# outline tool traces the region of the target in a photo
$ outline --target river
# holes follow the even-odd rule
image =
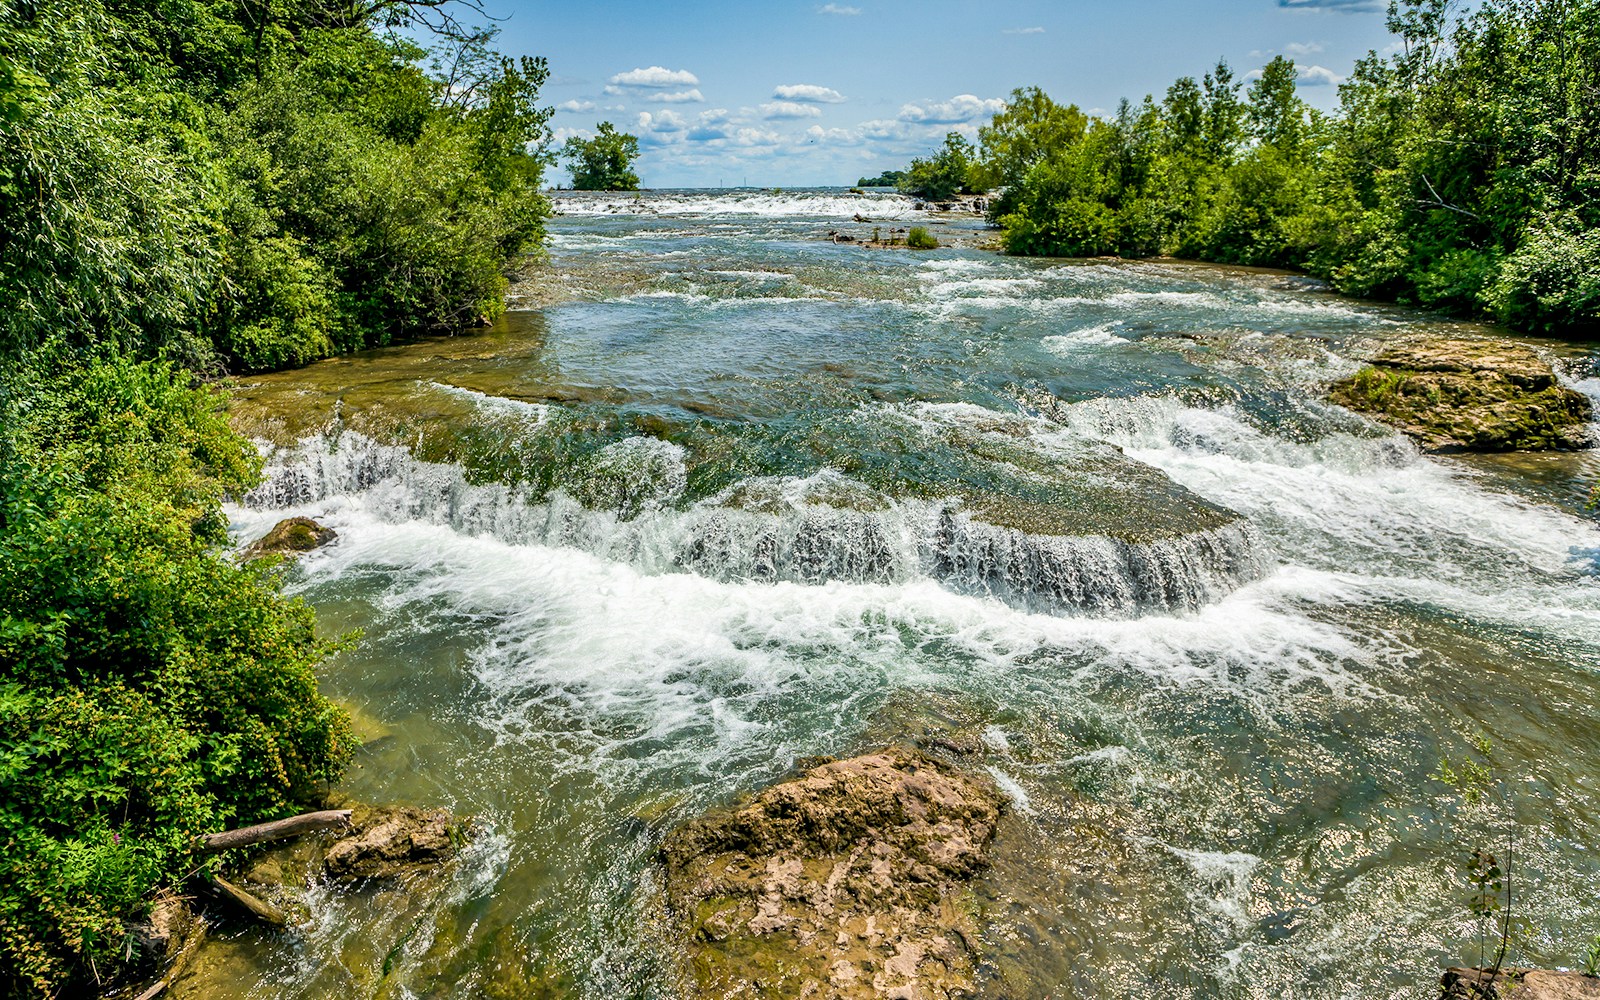
[[[236,419],[267,448],[269,482],[230,513],[241,542],[293,513],[319,517],[340,539],[289,570],[289,583],[333,633],[362,629],[363,641],[328,665],[325,688],[389,730],[361,750],[343,791],[367,801],[451,806],[484,830],[449,873],[398,892],[312,890],[308,916],[284,937],[238,928],[218,936],[177,997],[676,997],[652,854],[671,826],[789,774],[798,757],[847,754],[942,728],[980,736],[989,771],[1014,800],[981,912],[995,997],[1433,997],[1439,967],[1478,958],[1460,865],[1491,830],[1514,826],[1515,905],[1534,962],[1574,966],[1600,922],[1600,525],[1581,508],[1600,465],[1588,454],[1466,459],[1423,456],[1402,437],[1320,400],[1323,389],[1384,340],[1425,331],[1489,337],[1496,331],[1338,296],[1295,276],[1180,263],[1021,261],[985,251],[975,218],[932,226],[953,247],[922,253],[834,244],[827,232],[885,233],[923,219],[903,198],[830,192],[668,192],[641,196],[559,195],[545,272],[514,290],[513,312],[481,335],[420,342],[245,381]],[[1474,806],[1433,776],[1485,736],[1498,790]],[[1580,347],[1542,343],[1568,382],[1600,398],[1600,361]]]

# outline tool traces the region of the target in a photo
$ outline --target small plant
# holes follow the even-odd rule
[[[1582,972],[1584,976],[1592,978],[1600,978],[1600,934],[1597,934],[1590,942],[1584,954]]]
[[[924,227],[912,227],[906,237],[906,246],[913,249],[936,249],[940,247],[939,241]]]
[[[875,226],[873,232],[873,242],[877,243],[881,242],[881,226]]]
[[[1497,803],[1499,821],[1505,841],[1504,863],[1486,848],[1478,847],[1468,854],[1463,870],[1467,889],[1466,905],[1478,926],[1478,967],[1486,972],[1491,980],[1500,974],[1517,928],[1513,913],[1514,904],[1512,866],[1516,841],[1515,822],[1507,792],[1500,786]],[[1442,759],[1433,777],[1455,788],[1467,804],[1480,804],[1497,784],[1488,763],[1468,757],[1457,763]],[[1488,758],[1491,746],[1487,737],[1480,737],[1473,746],[1481,757]],[[1485,835],[1492,838],[1497,831],[1490,829]],[[1488,960],[1491,947],[1494,953],[1492,962]]]

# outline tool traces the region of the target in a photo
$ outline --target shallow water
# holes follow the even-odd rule
[[[290,572],[329,630],[363,629],[364,643],[329,666],[326,687],[395,731],[361,751],[346,790],[365,800],[451,806],[489,828],[450,877],[387,895],[314,893],[308,921],[283,939],[238,929],[209,950],[179,997],[677,996],[659,921],[651,853],[671,825],[785,775],[799,756],[852,753],[934,724],[982,733],[994,776],[1015,800],[983,898],[992,995],[1078,997],[1433,996],[1438,966],[1478,957],[1457,869],[1497,818],[1516,820],[1515,876],[1532,961],[1573,966],[1600,922],[1600,526],[1580,508],[1600,465],[1590,455],[1452,460],[1424,457],[1402,438],[1320,401],[1319,389],[1383,339],[1428,329],[1489,336],[1493,331],[1337,297],[1293,276],[1187,265],[1019,261],[964,247],[920,254],[834,245],[825,233],[908,226],[920,216],[893,196],[672,193],[631,199],[569,195],[552,227],[550,273],[560,304],[514,313],[485,335],[399,347],[256,380],[242,389],[237,419],[269,447],[271,481],[232,514],[241,540],[294,512],[318,516],[341,536]],[[1507,806],[1467,807],[1431,774],[1486,735]],[[1544,344],[1571,383],[1597,394],[1597,362],[1580,349]],[[982,233],[965,217],[934,228],[967,243]]]

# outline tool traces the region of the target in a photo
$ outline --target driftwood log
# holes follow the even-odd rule
[[[219,877],[215,877],[212,882],[223,896],[261,921],[275,927],[281,928],[287,925],[287,919],[282,911],[274,905],[255,896]]]
[[[308,833],[349,826],[352,813],[349,809],[316,812],[233,830],[205,835],[201,838],[200,849],[207,852],[219,852],[293,837]]]

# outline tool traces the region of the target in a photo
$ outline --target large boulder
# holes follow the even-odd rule
[[[1453,968],[1446,971],[1441,981],[1441,1000],[1568,1000],[1600,1000],[1600,978],[1586,976],[1577,972],[1561,972],[1537,970],[1508,969],[1493,973],[1475,968]]]
[[[988,867],[987,853],[1006,801],[988,779],[963,773],[912,748],[895,747],[851,759],[820,763],[740,804],[690,822],[670,835],[662,847],[668,902],[684,933],[689,978],[703,996],[886,998],[933,1000],[965,995],[975,988],[978,961],[970,880]]]
[[[328,846],[324,861],[327,872],[336,879],[386,878],[404,874],[421,866],[437,864],[454,856],[466,837],[466,830],[447,809],[393,808],[358,808],[352,818],[352,829]]]
[[[295,555],[318,548],[331,542],[337,538],[337,534],[333,529],[322,526],[313,519],[305,517],[292,517],[279,522],[265,535],[251,544],[246,550],[246,557],[257,557],[272,554]]]
[[[1502,341],[1455,338],[1435,338],[1409,341],[1388,346],[1357,374],[1332,386],[1331,401],[1380,419],[1416,439],[1424,449],[1431,452],[1578,449],[1590,446],[1591,407],[1587,396],[1559,385],[1552,369],[1529,346]]]

